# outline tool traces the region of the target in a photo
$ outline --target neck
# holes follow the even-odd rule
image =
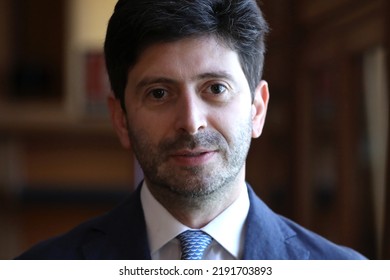
[[[215,218],[233,203],[237,199],[245,185],[245,173],[243,169],[236,178],[235,180],[206,195],[197,197],[189,196],[183,196],[173,192],[166,188],[155,186],[145,179],[150,191],[157,201],[159,201],[167,211],[181,223],[191,228],[198,229],[203,227]]]

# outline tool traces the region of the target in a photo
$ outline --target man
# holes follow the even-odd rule
[[[245,162],[251,139],[260,137],[264,124],[269,96],[267,83],[261,80],[264,56],[264,37],[268,29],[255,0],[158,0],[119,0],[109,23],[105,44],[106,63],[114,96],[109,99],[112,121],[122,145],[134,152],[146,177],[136,191],[125,203],[104,216],[85,223],[68,233],[38,245],[19,258],[24,259],[239,259],[364,259],[361,255],[350,249],[336,245],[274,213],[256,196],[245,180]],[[198,252],[188,247],[188,242],[199,242]]]

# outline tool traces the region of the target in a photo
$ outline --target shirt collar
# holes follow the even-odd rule
[[[242,257],[245,232],[245,223],[248,213],[250,204],[246,185],[244,184],[241,190],[239,197],[226,209],[202,229],[211,236],[233,256],[237,259]]]
[[[249,209],[249,199],[245,183],[244,182],[239,197],[232,204],[213,220],[202,229],[211,236],[223,247],[236,258],[241,258],[244,239],[245,222]],[[178,221],[156,200],[149,190],[144,181],[141,191],[141,200],[145,218],[151,254],[153,254],[178,235],[189,228]]]
[[[142,186],[141,193],[141,200],[144,213],[150,249],[152,254],[153,254],[175,237],[182,232],[189,228],[182,224],[173,217],[154,197],[149,190],[145,182],[144,182]]]

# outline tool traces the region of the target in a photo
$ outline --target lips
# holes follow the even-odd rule
[[[184,150],[176,151],[174,154],[173,152],[173,156],[189,156],[189,157],[193,156],[197,156],[208,153],[213,152],[214,152],[213,150],[203,149],[187,149],[189,150]]]
[[[202,165],[207,163],[215,156],[217,152],[216,150],[202,149],[196,149],[192,150],[182,150],[174,152],[171,156],[171,157],[177,164],[185,166],[195,166]]]

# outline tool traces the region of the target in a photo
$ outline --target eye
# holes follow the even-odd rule
[[[223,93],[227,90],[226,86],[225,86],[222,84],[214,84],[210,86],[210,89],[211,93],[218,95],[219,94]]]
[[[152,98],[157,99],[162,99],[167,96],[165,95],[167,94],[166,90],[165,90],[161,88],[157,88],[159,89],[155,89],[151,90],[149,94]]]

